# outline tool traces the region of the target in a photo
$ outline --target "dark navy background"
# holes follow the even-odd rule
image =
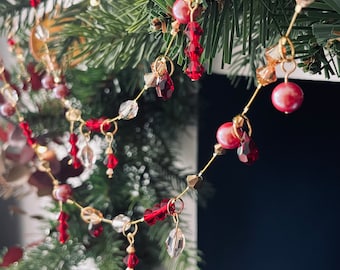
[[[205,181],[214,188],[214,193],[206,201],[206,207],[199,207],[199,227],[198,244],[203,253],[204,262],[200,267],[204,270],[340,270],[340,135],[339,131],[340,121],[340,84],[325,82],[290,80],[299,84],[304,92],[304,101],[299,111],[286,115],[276,110],[270,100],[271,91],[281,80],[277,82],[262,88],[247,114],[253,129],[252,137],[258,147],[260,156],[258,161],[251,166],[244,164],[239,161],[235,150],[230,150],[223,156],[218,157],[203,176]],[[218,127],[225,122],[231,121],[234,116],[241,113],[256,87],[247,88],[245,79],[235,89],[224,75],[210,75],[203,78],[200,92],[199,169],[203,167],[211,156],[216,139],[215,135]],[[203,186],[201,193],[209,191]]]

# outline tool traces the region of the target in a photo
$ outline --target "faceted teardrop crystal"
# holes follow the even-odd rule
[[[134,100],[127,100],[120,105],[119,110],[119,114],[121,118],[121,119],[128,120],[132,119],[132,118],[136,117],[139,108],[137,102]]]
[[[112,226],[115,231],[119,233],[122,233],[124,229],[127,230],[130,228],[130,225],[126,225],[131,219],[129,217],[122,214],[118,214],[112,221]]]
[[[172,258],[177,257],[181,254],[184,249],[185,245],[185,237],[180,228],[175,229],[171,230],[168,237],[165,242],[166,243],[167,251],[170,257]]]
[[[156,87],[157,96],[163,98],[163,100],[168,100],[172,95],[174,91],[174,84],[168,72],[167,72],[162,76],[160,76],[157,78]]]
[[[88,230],[90,235],[95,238],[99,237],[102,234],[103,230],[103,225],[101,223],[97,224],[95,224],[89,223]]]
[[[237,150],[237,154],[239,158],[240,161],[249,165],[253,164],[254,162],[258,160],[259,154],[258,150],[254,142],[251,137],[250,138],[246,132],[243,133],[243,134],[241,143]]]
[[[91,168],[92,166],[95,162],[95,156],[93,151],[91,147],[87,144],[82,148],[81,153],[81,159],[83,166],[87,168]]]

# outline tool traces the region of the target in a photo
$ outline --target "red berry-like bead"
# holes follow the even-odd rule
[[[241,140],[235,135],[233,126],[233,122],[227,122],[223,124],[218,128],[216,135],[217,142],[225,149],[233,149],[237,148],[240,144]]]
[[[70,92],[68,88],[65,84],[60,84],[56,85],[53,89],[53,92],[56,98],[60,98],[58,99],[64,98],[69,95]]]
[[[53,196],[56,200],[60,201],[65,202],[71,197],[72,193],[72,187],[68,184],[63,184],[55,187],[53,191]]]
[[[173,16],[179,23],[186,24],[189,22],[190,22],[190,10],[188,4],[183,0],[176,0],[173,5],[172,10],[172,14]]]
[[[3,116],[8,117],[9,117],[15,114],[16,110],[16,108],[10,103],[7,102],[2,105],[1,104],[0,111],[0,112]]]
[[[296,84],[292,82],[283,82],[276,86],[272,92],[271,98],[273,106],[278,110],[285,113],[291,113],[297,110],[301,106],[304,99],[304,94],[301,88]]]
[[[181,0],[176,0],[173,5],[172,10],[172,14],[176,21],[182,24],[186,24],[190,22],[190,9],[188,5],[190,4],[189,1]],[[201,11],[200,8],[197,8],[194,12],[194,19],[198,16]]]

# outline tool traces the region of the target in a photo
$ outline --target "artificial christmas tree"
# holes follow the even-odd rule
[[[147,269],[168,261],[171,268],[180,269],[195,265],[191,259],[200,260],[197,251],[184,248],[185,238],[179,217],[184,207],[183,195],[198,188],[203,181],[202,176],[217,156],[222,155],[225,151],[237,148],[240,160],[249,164],[256,161],[258,152],[251,137],[252,129],[247,113],[256,95],[261,88],[276,81],[275,68],[279,63],[286,74],[285,85],[278,88],[279,97],[273,96],[273,104],[284,112],[292,112],[301,106],[303,93],[299,92],[298,98],[282,89],[301,90],[288,81],[288,76],[298,66],[313,73],[337,74],[338,68],[336,62],[338,41],[335,23],[339,15],[339,5],[332,0],[314,1],[193,1],[76,1],[72,3],[60,1],[30,1],[19,3],[7,1],[0,4],[3,34],[8,37],[9,45],[18,61],[19,69],[14,70],[16,78],[2,65],[3,116],[16,120],[28,144],[35,154],[29,162],[38,170],[31,175],[36,186],[45,188],[55,201],[55,207],[51,211],[59,214],[58,220],[51,221],[51,231],[43,243],[26,253],[26,257],[16,266],[23,269],[38,268],[64,269],[76,265],[86,258],[93,257],[99,269],[122,269],[126,265],[128,269]],[[221,63],[233,63],[236,72],[245,66],[249,67],[249,78],[258,82],[256,90],[241,114],[235,116],[232,121],[221,125],[217,132],[217,141],[211,158],[199,173],[189,175],[183,182],[183,173],[174,164],[176,157],[173,143],[179,131],[194,119],[196,109],[195,94],[204,71],[209,75],[214,58],[219,51],[224,52]],[[52,144],[65,145],[68,154],[57,162],[59,169],[52,168],[52,161],[43,156]],[[78,185],[70,186],[69,178],[81,175],[96,163],[89,176]],[[100,156],[95,163],[93,148],[89,143],[98,137],[100,142],[96,147]],[[105,229],[101,223],[110,223],[119,234]],[[281,99],[291,101],[279,107]],[[45,250],[44,261],[37,260]],[[93,238],[85,237],[87,229]],[[29,62],[34,69],[26,68]],[[42,172],[45,177],[34,175]],[[167,242],[167,248],[159,250]],[[65,256],[66,250],[73,255]],[[304,60],[297,64],[296,59]],[[48,184],[43,186],[42,179]]]

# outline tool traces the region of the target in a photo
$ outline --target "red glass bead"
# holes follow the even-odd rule
[[[16,41],[12,38],[8,38],[7,42],[10,47],[12,47],[16,45]]]
[[[95,238],[99,237],[102,233],[104,228],[103,229],[103,225],[101,223],[95,224],[89,223],[88,230],[90,235]]]
[[[69,219],[69,215],[66,212],[62,211],[61,211],[58,218],[59,224],[57,228],[57,229],[59,233],[59,242],[63,244],[64,243],[68,240],[69,236],[67,232],[68,227],[67,220]]]
[[[132,269],[136,267],[138,265],[139,261],[139,260],[135,253],[131,253],[129,254],[125,257],[124,258],[123,260],[127,267]]]
[[[155,204],[153,208],[151,209],[146,209],[144,213],[144,220],[149,226],[154,225],[157,221],[161,221],[165,219],[168,214],[173,214],[175,210],[175,206],[174,203],[170,203],[168,206],[169,199],[163,199],[160,204]]]
[[[188,65],[188,66],[185,72],[192,81],[195,81],[200,79],[204,73],[204,68],[202,64],[199,63],[201,62],[195,61],[191,61]]]
[[[20,128],[21,128],[23,133],[26,138],[28,144],[31,145],[35,144],[36,142],[36,141],[32,136],[32,131],[29,126],[27,122],[23,121],[19,123]]]
[[[194,21],[195,22],[190,22],[188,23],[186,28],[184,31],[184,32],[188,38],[191,42],[198,42],[200,37],[203,33],[203,29],[201,27],[199,23]]]
[[[227,122],[223,124],[218,128],[216,135],[217,142],[225,149],[233,149],[237,148],[240,144],[241,140],[236,136],[234,132],[233,123],[231,122]]]
[[[188,56],[191,61],[199,61],[199,59],[204,50],[202,46],[198,43],[192,42],[190,42],[184,50],[184,54],[185,52],[186,56]]]
[[[107,168],[114,169],[115,169],[118,164],[118,160],[116,156],[112,153],[108,153],[110,154],[107,154]]]
[[[156,81],[156,84],[155,89],[156,87],[157,96],[162,98],[164,100],[168,100],[172,95],[174,91],[174,84],[168,72],[166,72],[163,76],[159,76]]]
[[[90,131],[95,132],[101,132],[101,125],[103,130],[104,131],[108,131],[111,127],[111,123],[107,122],[104,123],[104,121],[108,118],[102,117],[101,118],[95,119],[90,119],[86,121],[85,125]]]
[[[237,154],[239,158],[240,161],[246,164],[251,165],[256,161],[258,160],[259,154],[258,150],[254,142],[251,137],[250,138],[246,132],[243,132],[242,140],[240,145],[237,150]]]
[[[72,187],[68,184],[57,185],[53,190],[53,194],[52,192],[54,198],[59,201],[65,202],[71,197],[72,193]]]
[[[24,250],[20,247],[14,246],[13,247],[9,247],[7,251],[2,258],[2,263],[1,261],[0,267],[5,267],[3,268],[10,266],[15,263],[21,260],[24,254]]]
[[[276,86],[272,92],[271,98],[272,102],[272,103],[276,109],[287,114],[296,111],[301,106],[304,99],[304,94],[301,88],[296,84],[292,82],[283,82]]]
[[[40,4],[41,0],[30,0],[30,3],[31,7],[35,8]]]

